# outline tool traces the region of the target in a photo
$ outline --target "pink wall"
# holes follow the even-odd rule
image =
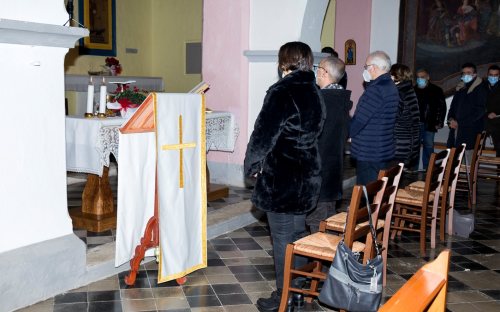
[[[366,58],[370,51],[371,10],[372,4],[372,0],[337,0],[336,4],[335,35],[335,49],[339,54],[339,58],[345,60],[345,53],[344,44],[347,39],[354,39],[357,45],[356,58],[356,64],[346,66],[346,70],[348,74],[348,89],[352,90],[352,96],[351,98],[355,106],[359,98],[363,92],[363,82],[362,73]]]
[[[249,48],[250,0],[235,1],[231,0],[204,0],[203,17],[203,63],[202,68],[203,80],[210,84],[210,90],[206,93],[207,107],[216,110],[231,111],[235,116],[240,132],[234,153],[210,151],[207,158],[211,161],[242,164],[246,148],[247,138],[248,75],[248,60],[242,53]]]

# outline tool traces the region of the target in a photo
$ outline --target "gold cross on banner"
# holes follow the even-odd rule
[[[179,126],[179,143],[177,144],[172,144],[162,145],[161,149],[164,150],[179,150],[179,188],[184,188],[183,169],[183,149],[188,148],[192,148],[196,147],[196,143],[195,142],[189,143],[183,143],[183,134],[182,129],[183,131],[182,122],[182,115],[179,115],[179,122],[178,120]]]

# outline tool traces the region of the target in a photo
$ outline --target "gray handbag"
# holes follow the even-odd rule
[[[371,217],[369,217],[369,224],[377,254],[375,258],[371,260],[365,265],[359,262],[359,253],[354,253],[344,244],[343,239],[339,244],[326,280],[320,292],[319,301],[333,307],[349,311],[356,311],[365,312],[378,310],[382,296],[382,282],[383,260],[377,244],[375,230],[372,223]],[[365,187],[362,187],[366,198],[368,213],[371,216],[368,198]]]

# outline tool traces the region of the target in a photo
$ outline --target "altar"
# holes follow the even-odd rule
[[[111,153],[119,164],[119,129],[128,120],[120,117],[103,118],[87,118],[69,115],[66,119],[66,167],[67,171],[83,173],[88,173],[87,181],[82,196],[82,209],[71,209],[70,214],[73,220],[73,226],[95,232],[101,232],[116,227],[116,212],[114,208],[113,197],[108,176],[110,157]],[[206,113],[206,150],[233,152],[239,131],[233,114],[229,112],[214,111]],[[227,196],[227,187],[219,185],[207,184],[208,201]]]

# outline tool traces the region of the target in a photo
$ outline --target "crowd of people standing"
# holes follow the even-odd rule
[[[276,289],[269,298],[259,298],[257,305],[260,311],[278,311],[283,285],[284,258],[286,245],[312,232],[318,231],[319,222],[336,213],[336,204],[342,197],[343,165],[344,149],[347,139],[351,137],[351,155],[356,161],[357,184],[364,185],[376,179],[379,171],[389,167],[396,162],[404,162],[406,170],[417,170],[421,155],[424,171],[434,150],[434,139],[436,132],[444,126],[446,111],[445,97],[442,89],[430,81],[430,73],[425,69],[416,70],[416,83],[409,67],[403,64],[392,64],[388,55],[381,50],[368,54],[362,75],[365,82],[365,89],[358,102],[352,118],[348,115],[352,106],[351,93],[347,88],[345,65],[331,48],[321,51],[331,54],[320,62],[313,73],[313,55],[309,46],[301,42],[289,42],[281,47],[278,54],[278,71],[281,78],[267,90],[262,109],[257,118],[247,148],[244,164],[244,175],[253,179],[255,183],[252,201],[256,207],[266,213],[271,235],[276,275]],[[487,79],[478,78],[475,64],[467,63],[462,66],[461,81],[458,85],[448,113],[449,136],[447,144],[452,148],[466,142],[468,151],[473,148],[475,136],[486,128],[492,136],[496,151],[500,156],[500,88],[498,83],[500,68],[495,65],[489,67]],[[296,266],[305,259],[295,257]]]

